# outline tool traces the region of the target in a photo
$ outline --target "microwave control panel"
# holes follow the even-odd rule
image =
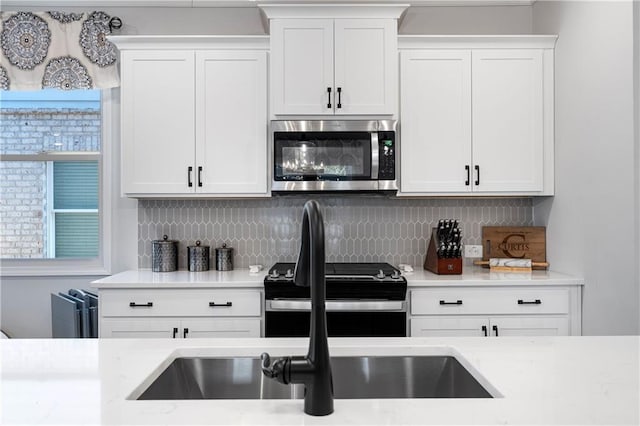
[[[378,180],[395,180],[395,132],[391,131],[378,131],[379,151],[379,165]]]

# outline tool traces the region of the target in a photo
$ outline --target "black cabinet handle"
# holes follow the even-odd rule
[[[192,180],[192,176],[193,168],[194,167],[190,166],[188,168],[188,187],[192,187],[193,185]]]
[[[480,185],[480,167],[479,165],[475,165],[474,168],[477,174],[477,178],[475,182],[476,187],[477,186]]]
[[[462,300],[458,300],[455,302],[447,302],[443,300],[440,300],[439,303],[441,305],[461,305],[463,304]]]
[[[516,302],[520,305],[529,304],[539,305],[541,304],[541,300],[540,299],[536,299],[533,301],[524,301],[520,299]]]
[[[499,335],[498,332],[498,327],[497,325],[493,325],[492,329],[493,329],[494,332],[496,337]]]
[[[465,169],[467,177],[466,176],[465,186],[469,186],[470,184],[470,167],[469,165],[465,165]]]
[[[178,328],[176,327],[174,327],[173,330],[173,338],[175,339],[178,332]]]
[[[183,333],[183,338],[187,338],[187,334],[189,333],[189,329],[188,328],[184,328]]]
[[[130,302],[129,305],[131,307],[152,307],[153,305],[153,303],[152,302],[148,302],[145,304],[138,304],[134,302]]]
[[[341,102],[341,94],[342,90],[341,87],[338,87],[337,89],[338,97],[337,104],[337,108],[341,108],[342,107]]]
[[[203,186],[202,181],[202,174],[203,168],[204,167],[200,166],[198,168],[198,187],[202,187]]]
[[[484,337],[487,337],[488,335],[488,333],[486,325],[484,325],[481,327],[481,331],[484,333]]]
[[[209,307],[230,307],[232,306],[232,302],[229,302],[217,304],[214,302],[209,302]]]
[[[328,108],[330,109],[332,107],[331,102],[331,87],[327,87],[328,100],[327,107]]]

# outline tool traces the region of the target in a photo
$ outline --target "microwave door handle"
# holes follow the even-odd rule
[[[378,180],[379,170],[379,147],[378,132],[374,131],[371,134],[371,180]]]

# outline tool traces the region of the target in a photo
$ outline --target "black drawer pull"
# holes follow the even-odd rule
[[[134,302],[130,302],[129,305],[131,307],[152,307],[153,305],[153,303],[152,302],[148,302],[145,304],[138,304]]]
[[[443,300],[440,300],[439,303],[441,305],[461,305],[463,304],[462,300],[458,300],[455,302],[447,302]]]
[[[481,327],[481,331],[484,333],[484,337],[487,337],[488,336],[487,329],[486,325],[484,325]]]
[[[189,333],[189,329],[188,328],[184,328],[183,333],[183,338],[187,338],[187,334]]]
[[[541,300],[540,299],[536,299],[533,301],[524,301],[521,299],[520,298],[517,302],[519,305],[528,304],[540,305],[541,304]]]
[[[497,325],[493,325],[493,327],[492,328],[495,333],[496,338],[497,337],[499,336],[498,331],[498,327]]]
[[[232,306],[232,302],[229,302],[217,304],[214,302],[209,302],[209,307],[230,307]]]
[[[470,167],[469,165],[465,165],[466,176],[465,186],[469,186],[470,184]]]
[[[178,328],[176,327],[174,327],[173,330],[173,338],[175,339],[178,332]]]

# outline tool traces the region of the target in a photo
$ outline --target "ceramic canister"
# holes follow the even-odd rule
[[[222,244],[222,247],[215,248],[216,254],[216,270],[224,271],[233,270],[233,248],[229,247],[228,248],[226,244]]]
[[[169,272],[177,270],[178,259],[178,242],[175,240],[169,240],[167,235],[164,235],[162,240],[152,240],[152,272]]]
[[[210,269],[209,265],[210,247],[201,245],[201,241],[197,240],[195,243],[195,246],[188,246],[188,270],[192,272],[208,271]]]

